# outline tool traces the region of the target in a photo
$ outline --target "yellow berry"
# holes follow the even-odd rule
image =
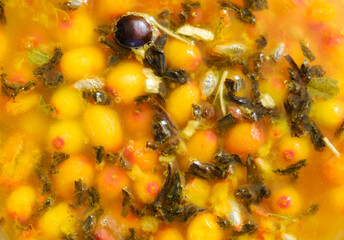
[[[311,0],[307,8],[306,13],[307,18],[309,21],[322,22],[328,22],[332,20],[334,16],[336,10],[333,4],[325,0]]]
[[[52,149],[66,153],[71,154],[80,152],[84,146],[86,142],[85,136],[83,131],[80,125],[77,121],[61,120],[51,125],[48,134],[48,144]]]
[[[115,111],[108,107],[103,106],[91,105],[85,109],[83,118],[85,128],[91,141],[94,146],[103,146],[106,152],[114,152],[120,149],[122,145],[123,139],[122,128],[120,123],[120,119]]]
[[[179,40],[173,39],[169,39],[166,44],[164,48],[164,52],[166,57],[167,65],[173,69],[184,69],[188,71],[193,71],[197,69],[200,65],[202,61],[202,57],[200,51],[197,46],[186,43]]]
[[[71,208],[67,205],[69,204],[63,202],[54,207],[49,209],[39,218],[38,223],[38,229],[40,233],[39,235],[44,239],[49,240],[60,239],[64,235],[72,234],[76,232],[77,223],[75,215]]]
[[[323,167],[323,172],[327,180],[331,183],[339,185],[344,184],[344,157],[342,156],[340,157],[335,157],[326,161]]]
[[[99,194],[100,192],[101,199],[110,202],[116,200],[118,200],[122,195],[122,189],[126,187],[129,187],[130,183],[130,180],[124,169],[119,167],[113,166],[106,166],[97,176],[97,183]]]
[[[310,118],[314,121],[320,126],[327,129],[334,130],[338,128],[343,121],[344,119],[344,103],[342,100],[336,99],[331,99],[326,101],[324,100],[317,99],[311,108]]]
[[[278,150],[282,157],[286,162],[287,163],[292,164],[300,160],[304,159],[308,159],[311,152],[312,146],[311,141],[306,137],[293,137],[289,134],[282,137],[279,143]]]
[[[270,201],[272,209],[276,212],[276,213],[290,216],[294,216],[298,214],[301,208],[301,198],[298,192],[295,188],[288,186],[283,186],[274,191],[272,191]]]
[[[7,49],[7,44],[8,42],[7,37],[4,32],[5,31],[0,31],[0,61],[2,64],[1,60],[2,61],[6,53]]]
[[[263,134],[257,126],[253,124],[246,122],[242,122],[235,125],[230,129],[225,136],[224,141],[224,147],[226,151],[230,153],[234,153],[240,155],[255,154],[259,149],[262,144],[264,138]]]
[[[106,66],[105,57],[103,53],[99,48],[95,47],[80,47],[67,51],[62,57],[60,65],[61,66],[61,70],[66,79],[72,81],[76,81],[81,79],[87,75],[93,75],[100,74],[104,70]]]
[[[120,98],[123,103],[132,103],[135,98],[141,95],[145,94],[144,87],[145,77],[142,72],[143,70],[143,65],[136,61],[123,61],[111,69],[109,74],[106,79],[106,86],[115,96]]]
[[[54,181],[57,195],[66,199],[72,198],[74,194],[75,185],[75,181],[81,179],[84,184],[88,187],[92,186],[94,177],[94,171],[93,164],[85,156],[79,155],[72,155],[71,157],[61,163],[56,169],[58,173],[54,175]]]
[[[209,213],[201,213],[196,216],[196,217],[192,219],[187,229],[187,239],[190,240],[205,240],[203,239],[212,240],[221,240],[223,236],[223,234],[222,230],[217,222],[217,219],[213,214]]]
[[[192,157],[202,162],[211,162],[218,147],[218,137],[216,133],[214,131],[210,130],[199,130],[194,134],[186,144],[187,154],[188,157]]]
[[[129,11],[135,6],[135,2],[132,0],[119,0],[115,1],[111,0],[97,0],[95,2],[97,10],[97,14],[98,14],[100,18],[108,19],[112,19],[121,15]]]
[[[33,206],[34,208],[36,198],[36,194],[33,188],[29,186],[23,186],[16,188],[10,195],[7,200],[7,211],[8,213],[12,218],[17,220],[21,222],[25,222],[31,215],[33,211]]]
[[[326,196],[329,196],[329,202],[332,209],[336,211],[336,213],[341,213],[339,214],[344,215],[344,187],[343,185],[334,188],[330,190],[329,194]]]
[[[181,233],[177,228],[173,227],[165,227],[167,228],[160,229],[156,235],[155,239],[158,240],[182,240],[184,239]]]
[[[97,40],[97,36],[94,30],[96,26],[91,17],[84,11],[79,10],[71,13],[69,18],[65,22],[61,22],[59,26],[58,35],[61,43],[63,47],[68,48],[79,47],[87,45],[91,45],[93,43]]]
[[[187,184],[183,192],[183,193],[188,200],[192,203],[197,205],[201,207],[206,207],[207,202],[210,194],[211,188],[209,182],[203,179],[196,178],[187,183]]]
[[[69,87],[65,87],[65,88],[58,89],[52,96],[50,102],[56,109],[56,116],[59,118],[73,118],[78,116],[81,112],[83,110],[84,104],[83,97],[82,99],[81,93],[74,89]]]
[[[144,203],[151,203],[156,197],[160,191],[160,190],[162,186],[162,181],[160,177],[159,176],[152,173],[145,173],[147,174],[142,174],[139,178],[138,177],[134,183],[134,192],[138,198],[140,200]]]
[[[166,109],[170,115],[173,121],[180,126],[182,126],[186,124],[188,120],[190,120],[192,116],[192,105],[198,103],[201,97],[201,93],[199,87],[194,83],[188,83],[173,90],[169,96],[167,100]]]
[[[15,99],[11,99],[7,102],[5,107],[8,114],[11,115],[15,116],[21,114],[26,113],[33,109],[34,107],[38,106],[40,98],[38,94],[34,93],[26,93],[18,95]]]

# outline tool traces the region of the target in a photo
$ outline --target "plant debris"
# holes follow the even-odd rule
[[[74,194],[76,198],[76,206],[79,207],[81,206],[84,200],[84,196],[86,189],[86,185],[87,184],[83,183],[82,179],[80,179],[75,181],[74,190]]]
[[[129,213],[131,207],[133,207],[134,198],[132,193],[130,189],[128,188],[123,188],[122,191],[122,206],[121,215],[124,217],[126,217]]]
[[[266,0],[244,0],[244,6],[247,8],[253,10],[251,11],[255,11],[267,9],[269,8],[268,3],[268,1]]]
[[[29,62],[33,65],[36,65],[41,66],[49,62],[50,57],[49,54],[48,54],[44,52],[39,48],[38,47],[36,48],[30,48],[28,52],[28,58]]]
[[[38,107],[41,112],[46,114],[49,115],[50,115],[56,111],[56,107],[52,106],[54,105],[48,104],[44,101],[43,95],[42,97],[41,95],[40,100]]]
[[[103,146],[97,146],[92,148],[95,150],[96,156],[96,163],[98,164],[102,163],[103,160],[105,156],[105,151]]]
[[[184,10],[179,13],[179,18],[181,22],[182,23],[183,23],[187,22],[189,18],[191,18],[195,16],[195,9],[199,9],[201,6],[200,2],[196,1],[195,2],[188,0],[186,1],[181,3],[181,5],[183,9]]]
[[[259,183],[249,184],[240,186],[234,193],[235,198],[241,200],[244,204],[248,205],[253,204],[259,204],[262,200],[264,198],[269,198],[270,196],[270,190],[266,187],[264,183],[260,182]]]
[[[260,50],[264,49],[267,45],[268,44],[266,36],[262,35],[261,36],[259,39],[256,39],[257,47],[258,50]]]
[[[59,152],[55,152],[53,153],[52,162],[50,168],[50,172],[54,174],[56,174],[59,172],[56,169],[56,167],[64,161],[68,159],[70,156],[70,155],[65,153]]]
[[[63,54],[63,52],[61,48],[55,48],[53,56],[52,56],[48,62],[40,66],[33,71],[34,76],[39,77],[43,77],[44,75],[45,74],[53,70],[60,61]]]
[[[292,179],[297,179],[299,174],[299,170],[304,167],[307,166],[307,162],[304,158],[304,160],[301,160],[295,163],[290,165],[287,167],[283,169],[274,169],[273,172],[279,175],[291,175]]]
[[[311,61],[314,61],[316,57],[315,56],[311,50],[309,49],[308,44],[306,44],[302,39],[300,42],[301,49],[303,53],[303,55]]]
[[[256,18],[250,10],[251,9],[245,8],[247,7],[242,7],[234,3],[226,1],[219,1],[220,7],[220,8],[225,9],[227,9],[235,13],[241,21],[248,24],[255,25],[256,23]],[[253,2],[257,2],[255,1],[250,1]]]
[[[0,23],[1,25],[5,25],[7,22],[4,9],[4,2],[1,0],[0,3]]]
[[[2,94],[12,97],[14,100],[19,93],[27,91],[35,87],[37,83],[30,81],[24,84],[20,84],[15,82],[12,82],[8,81],[7,76],[5,73],[2,73],[0,77],[1,77],[1,88]]]
[[[334,97],[335,96],[339,93],[338,81],[330,77],[314,77],[308,82],[307,86],[307,90],[309,94],[312,98],[322,98],[326,100],[327,100]]]

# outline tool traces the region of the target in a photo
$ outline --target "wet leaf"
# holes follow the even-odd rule
[[[36,48],[30,48],[28,52],[28,58],[29,62],[33,65],[36,65],[41,66],[49,62],[50,57],[49,54],[48,54],[44,52],[39,48],[38,47]]]
[[[93,147],[94,151],[95,149],[96,155],[96,160],[97,164],[103,163],[102,162],[105,156],[105,152],[104,147],[100,146]]]
[[[129,214],[130,209],[133,205],[134,199],[133,194],[132,194],[130,189],[128,188],[123,188],[122,191],[122,209],[121,214],[124,218],[125,217]]]
[[[322,98],[326,100],[327,100],[335,96],[339,93],[338,81],[330,77],[314,77],[308,82],[307,86],[307,90],[309,94],[312,98]]]
[[[314,61],[315,60],[315,56],[311,50],[309,48],[306,43],[302,40],[300,42],[301,49],[303,53],[303,55],[311,61]]]
[[[267,9],[269,8],[268,3],[268,1],[266,0],[244,0],[244,5],[245,7],[250,9],[254,11],[262,10]]]

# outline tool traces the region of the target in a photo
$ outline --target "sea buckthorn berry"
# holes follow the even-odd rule
[[[83,130],[77,121],[61,120],[51,125],[48,134],[48,144],[52,149],[70,154],[76,153],[80,152],[85,145],[86,141]]]
[[[6,53],[7,49],[7,41],[8,43],[7,36],[5,34],[5,33],[2,29],[0,32],[0,61],[2,61]]]
[[[260,130],[256,125],[246,122],[242,122],[233,126],[226,134],[224,138],[224,147],[226,151],[230,153],[234,153],[240,155],[246,155],[250,153],[254,154],[258,151],[264,139],[263,133]]]
[[[335,157],[331,159],[326,162],[325,163],[323,167],[323,172],[325,176],[328,181],[334,184],[344,184],[344,157],[342,156],[340,157]]]
[[[218,145],[218,137],[216,133],[214,131],[210,130],[199,130],[194,134],[186,144],[187,154],[188,157],[193,157],[202,162],[211,162],[217,149]]]
[[[69,18],[65,22],[61,22],[59,26],[58,35],[61,43],[64,48],[68,48],[79,47],[93,44],[97,40],[97,36],[94,30],[96,26],[92,19],[85,11],[75,11],[71,13]]]
[[[197,84],[193,83],[188,83],[184,85],[177,88],[172,91],[167,100],[166,107],[167,112],[168,112],[173,120],[180,126],[185,125],[190,118],[191,120],[192,114],[192,105],[198,103],[201,97],[201,93],[199,88]]]
[[[75,187],[75,181],[81,179],[84,184],[88,187],[92,186],[94,177],[94,170],[93,165],[89,159],[84,156],[80,155],[72,155],[71,157],[61,163],[56,169],[58,173],[54,175],[54,181],[57,195],[66,199],[71,199],[74,193]]]
[[[188,71],[195,71],[200,65],[202,61],[202,58],[201,53],[197,46],[186,43],[179,40],[173,39],[168,39],[168,40],[164,48],[164,52],[166,57],[167,64],[170,68],[175,69],[184,69]]]
[[[320,22],[327,22],[331,21],[334,17],[334,16],[336,9],[335,9],[333,4],[325,0],[311,0],[307,8],[306,14],[307,18],[309,21]]]
[[[141,47],[148,43],[152,42],[153,30],[151,25],[147,21],[144,17],[137,15],[132,14],[126,15],[121,17],[116,23],[116,28],[114,34],[114,36],[117,42],[124,47],[135,48]]]
[[[145,136],[151,136],[151,127],[152,123],[153,111],[149,106],[148,104],[139,104],[141,105],[128,107],[128,108],[124,113],[124,117],[123,115],[126,131],[131,135],[133,135],[138,137]]]
[[[124,155],[128,160],[131,164],[137,164],[141,170],[146,171],[151,171],[157,166],[158,162],[159,156],[158,152],[146,147],[146,142],[148,142],[144,139],[136,139],[138,140],[134,140],[132,144],[130,143],[126,146],[124,151]]]
[[[337,213],[341,213],[339,214],[344,215],[344,186],[339,186],[330,190],[329,194],[326,196],[329,196],[329,206]]]
[[[77,48],[67,51],[62,57],[60,65],[61,66],[61,70],[66,79],[71,81],[75,81],[79,80],[87,75],[95,75],[100,73],[104,70],[106,66],[105,57],[103,53],[99,48],[95,47],[80,47],[82,48]]]
[[[184,239],[182,234],[181,233],[177,228],[173,227],[165,227],[167,228],[159,229],[159,230],[156,235],[154,239],[159,240],[182,240]]]
[[[212,240],[221,240],[223,236],[222,230],[217,222],[217,219],[213,214],[209,213],[201,213],[196,216],[196,217],[192,219],[187,229],[187,239],[190,240],[205,240],[203,239]]]
[[[282,107],[285,100],[285,98],[287,94],[287,89],[285,84],[284,83],[284,76],[271,76],[270,81],[266,81],[264,80],[259,83],[259,90],[260,90],[262,94],[269,94],[272,98],[274,102],[277,107]]]
[[[279,214],[282,214],[290,216],[294,216],[299,213],[299,212],[301,208],[301,199],[298,192],[295,188],[287,186],[284,186],[272,192],[270,202],[271,200],[271,206],[274,211]]]
[[[151,173],[146,173],[141,176],[141,177],[137,178],[135,182],[134,183],[134,192],[138,198],[140,200],[144,203],[151,203],[156,197],[160,191],[162,185],[162,181],[160,177],[158,175]]]
[[[6,204],[8,214],[14,219],[18,220],[20,222],[25,222],[31,215],[33,211],[33,206],[34,208],[36,198],[36,194],[33,188],[29,186],[22,186],[17,188],[10,194],[10,195],[7,200],[7,206]]]
[[[123,103],[132,103],[136,97],[144,94],[144,84],[145,78],[142,72],[143,70],[143,65],[136,61],[132,61],[128,60],[129,61],[124,61],[112,68],[106,79],[106,86],[115,96],[120,98]]]
[[[308,159],[311,151],[312,147],[311,141],[306,137],[293,137],[288,134],[284,136],[280,139],[278,150],[285,162],[291,164],[303,159]]]
[[[38,223],[38,229],[42,238],[47,240],[60,239],[63,235],[67,236],[71,234],[75,234],[77,225],[76,217],[72,210],[68,205],[68,204],[63,202],[54,207],[50,208],[39,218]]]
[[[31,112],[24,115],[19,119],[20,123],[23,128],[24,131],[38,139],[45,139],[48,127],[48,121],[46,117],[39,112]]]
[[[56,117],[59,118],[72,118],[76,117],[80,114],[83,109],[84,105],[84,101],[80,93],[75,89],[69,87],[65,87],[65,88],[58,89],[52,96],[50,102],[56,109]]]
[[[24,93],[19,95],[14,99],[12,99],[8,100],[5,107],[8,114],[14,116],[28,112],[38,105],[40,98],[39,94],[33,93]]]
[[[109,202],[114,200],[118,200],[122,195],[122,188],[127,187],[129,187],[130,183],[130,180],[124,169],[119,167],[113,166],[107,166],[98,174],[97,178],[97,182],[98,190],[102,200],[108,201]]]
[[[120,149],[122,145],[123,138],[122,129],[119,118],[116,112],[109,107],[103,106],[91,105],[85,109],[83,119],[85,128],[91,141],[93,145],[98,146],[103,146],[106,152],[114,152]]]
[[[95,3],[97,11],[97,15],[101,18],[106,20],[108,19],[112,19],[121,15],[129,11],[134,7],[135,3],[135,1],[131,0],[119,0],[115,1],[111,0],[96,0]]]
[[[312,106],[311,109],[310,118],[313,120],[320,126],[327,129],[334,130],[338,128],[344,119],[344,103],[343,101],[338,99],[322,100],[318,99]]]
[[[206,207],[207,202],[210,194],[211,188],[209,182],[203,179],[197,178],[196,178],[187,183],[187,184],[183,192],[186,198],[192,203],[197,205],[201,207]]]
[[[224,182],[219,182],[213,185],[212,188],[209,200],[210,205],[214,208],[214,214],[216,214],[220,216],[224,216],[225,215],[230,211],[231,211],[231,207],[229,201],[228,201],[231,188],[231,184],[227,181],[222,181]]]

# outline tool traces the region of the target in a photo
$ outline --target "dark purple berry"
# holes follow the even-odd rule
[[[153,30],[152,26],[147,22],[145,18],[140,16],[134,15],[127,15],[122,17],[117,21],[114,36],[117,42],[121,45],[127,47],[136,48],[141,47],[148,43],[152,41]]]

